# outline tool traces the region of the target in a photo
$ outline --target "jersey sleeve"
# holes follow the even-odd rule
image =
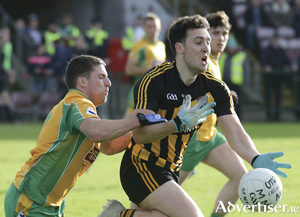
[[[216,105],[214,108],[215,113],[218,117],[221,116],[231,114],[235,114],[234,106],[231,94],[231,92],[228,87],[223,81],[219,81],[218,84],[217,88],[214,89],[213,94],[214,100],[215,98]]]
[[[76,133],[74,132],[79,131],[79,127],[82,121],[87,118],[92,117],[97,118],[101,118],[97,115],[96,108],[92,102],[88,100],[84,99],[80,99],[82,100],[75,101],[75,102],[71,104],[67,119],[69,119],[70,120],[66,122],[71,124],[68,127],[71,133]]]
[[[155,78],[155,68],[144,75],[136,84],[134,90],[134,108],[137,109],[148,109],[154,111],[156,114],[158,110],[159,96],[161,95],[159,90],[159,86],[156,81]]]

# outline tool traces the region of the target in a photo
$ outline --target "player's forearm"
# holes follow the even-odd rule
[[[250,164],[253,157],[259,154],[252,140],[247,133],[242,134],[231,136],[227,136],[226,138],[232,149],[242,158]]]
[[[256,149],[255,145],[249,135],[245,131],[237,117],[238,116],[232,115],[226,115],[218,118],[219,124],[222,130],[222,131],[231,147],[238,155],[249,163],[251,163],[252,158],[260,153]]]
[[[124,135],[125,134],[140,126],[140,123],[137,117],[135,116],[130,118],[121,120],[101,120],[105,122],[101,124],[101,131],[103,131],[101,138],[101,142],[104,142],[112,140]]]
[[[115,139],[140,126],[140,124],[139,120],[137,116],[135,116],[130,118],[119,120],[109,120],[94,118],[88,118],[83,121],[82,122],[80,126],[80,130],[93,141],[102,143],[105,142]]]
[[[136,143],[141,144],[149,143],[161,140],[162,139],[175,132],[176,132],[176,128],[172,120],[167,122],[154,125],[148,126],[139,127],[134,130],[133,131],[133,137],[136,142]]]

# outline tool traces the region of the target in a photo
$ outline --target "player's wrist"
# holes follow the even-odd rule
[[[136,117],[137,116],[138,117],[140,124],[140,126],[144,126],[156,124],[160,123],[167,122],[167,119],[163,118],[158,114],[150,114],[146,115],[141,113],[137,113]]]
[[[141,126],[143,126],[143,122],[147,121],[146,120],[145,115],[141,113],[137,113],[136,117],[138,118],[140,125]]]
[[[176,128],[176,132],[181,132],[182,130],[182,122],[180,118],[178,117],[180,116],[177,116],[172,120]]]
[[[257,155],[253,157],[251,161],[251,165],[253,168],[253,165],[256,160],[260,155]]]

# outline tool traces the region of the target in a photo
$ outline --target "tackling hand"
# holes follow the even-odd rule
[[[202,123],[206,120],[206,117],[214,112],[215,111],[211,108],[217,104],[214,102],[212,102],[206,105],[207,101],[209,97],[210,96],[206,95],[199,100],[198,101],[192,108],[190,108],[191,104],[191,96],[189,95],[185,95],[187,96],[183,99],[183,103],[179,111],[177,116],[173,121],[176,127],[178,133],[179,132],[186,131]]]
[[[273,160],[276,158],[283,156],[285,154],[282,152],[269,152],[271,153],[267,153],[260,155],[258,155],[253,158],[251,162],[251,166],[255,169],[256,168],[264,168],[269,169],[276,173],[276,174],[281,176],[284,178],[288,177],[286,173],[279,170],[277,169],[280,168],[284,168],[289,169],[291,168],[291,164],[283,163],[279,163]]]

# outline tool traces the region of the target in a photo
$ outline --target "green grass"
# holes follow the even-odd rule
[[[97,216],[108,198],[115,198],[119,200],[127,207],[130,205],[126,195],[123,191],[119,179],[119,165],[123,154],[118,154],[113,156],[100,155],[89,171],[79,178],[78,182],[68,195],[67,199],[66,216],[75,217],[93,217]],[[262,153],[273,151],[285,151],[285,156],[281,157],[278,161],[291,163],[293,167],[291,170],[285,170],[289,175],[287,179],[281,178],[283,185],[283,197],[279,204],[300,207],[300,192],[299,188],[300,178],[300,168],[299,164],[300,152],[300,123],[244,123],[244,127],[255,143],[258,150]],[[0,184],[0,204],[4,203],[5,194],[21,164],[25,162],[30,156],[29,152],[35,145],[42,123],[35,123],[29,124],[24,124],[14,125],[4,124],[0,125],[0,175],[1,179]],[[205,165],[199,164],[197,167],[197,173],[184,183],[183,188],[187,191],[200,207],[205,216],[209,216],[212,211],[214,201],[218,193],[222,186],[226,181],[226,177]],[[273,215],[282,216],[299,216],[300,214],[282,213],[263,213],[249,214],[236,212],[229,216],[260,216],[265,217]],[[4,216],[3,205],[0,209],[0,216]],[[246,166],[250,169],[249,165]]]

